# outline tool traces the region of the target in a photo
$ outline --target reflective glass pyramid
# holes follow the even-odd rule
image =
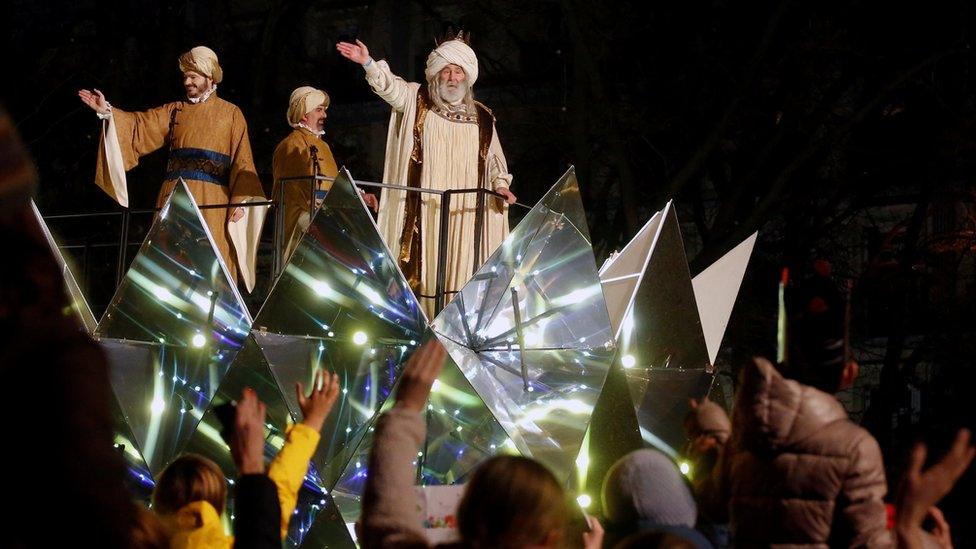
[[[431,325],[459,368],[506,432],[517,450],[546,464],[564,481],[569,479],[594,405],[614,356],[613,335],[595,264],[575,173],[572,167],[527,215]]]
[[[468,475],[487,458],[500,453],[518,453],[513,442],[449,355],[446,359],[444,368],[432,388],[425,417],[427,426],[426,437],[415,462],[418,485],[448,485],[466,482]],[[373,444],[372,421],[370,427],[348,462],[332,493],[344,520],[350,525],[359,519],[362,494],[366,479],[369,454]],[[384,411],[392,406],[394,399],[389,399],[383,407]]]
[[[688,399],[705,397],[712,385],[714,361],[755,239],[754,235],[707,269],[692,284],[679,226],[673,204],[669,202],[663,210],[654,215],[623,250],[606,262],[601,270],[601,278],[610,305],[612,322],[617,326],[618,366],[624,371],[643,439],[671,453],[683,445],[682,420],[688,409]],[[707,317],[707,333],[701,319]]]
[[[289,426],[293,418],[263,355],[253,338],[248,339],[224,379],[208,410],[204,414],[193,435],[185,447],[185,451],[202,455],[212,460],[220,466],[232,487],[238,475],[230,451],[221,434],[222,426],[216,411],[218,406],[240,399],[244,387],[255,389],[259,399],[267,406],[267,428],[265,451],[266,462],[270,462],[278,453],[284,444]],[[299,496],[295,512],[291,518],[286,544],[290,547],[297,547],[304,543],[310,543],[317,548],[330,544],[342,547],[343,535],[348,546],[352,547],[352,541],[332,502],[316,471],[312,467],[307,474]],[[228,497],[226,513],[230,516],[234,516],[234,498]],[[333,528],[313,527],[317,520],[328,522],[332,516]],[[331,537],[320,537],[328,533]]]
[[[61,269],[65,284],[65,289],[71,302],[72,309],[87,332],[92,333],[96,328],[97,322],[84,296],[80,287],[72,273],[70,267],[43,218],[35,203],[31,199],[30,204],[39,228],[51,249],[53,255]]]
[[[137,448],[154,476],[179,452],[193,433],[200,416],[207,408],[230,364],[243,344],[251,324],[250,316],[216,249],[206,224],[185,185],[181,181],[167,200],[97,327],[96,335],[110,358],[112,385]]]
[[[348,172],[342,170],[275,284],[254,323],[254,337],[266,357],[293,416],[298,417],[300,412],[294,392],[294,383],[310,384],[316,370],[323,368],[338,373],[344,391],[322,429],[322,442],[313,460],[324,486],[332,487],[355,451],[374,416],[390,394],[402,365],[416,347],[426,328],[426,319],[395,261],[387,249]]]

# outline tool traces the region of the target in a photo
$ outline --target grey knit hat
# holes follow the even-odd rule
[[[607,520],[613,524],[624,525],[633,524],[639,521],[664,526],[681,526],[694,527],[697,515],[697,508],[690,490],[674,462],[666,455],[654,449],[642,449],[630,453],[619,460],[610,468],[604,480],[602,491],[603,509]]]

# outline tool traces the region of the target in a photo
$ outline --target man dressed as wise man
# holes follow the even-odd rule
[[[410,83],[394,75],[385,61],[374,61],[363,42],[336,44],[342,56],[363,66],[367,81],[375,92],[393,108],[388,134],[383,182],[436,190],[484,188],[501,194],[510,205],[517,199],[508,189],[512,179],[495,128],[495,118],[489,109],[473,99],[472,88],[478,77],[477,56],[460,33],[457,38],[444,41],[427,57],[424,84]],[[398,257],[401,267],[430,318],[434,312],[441,200],[438,195],[383,189],[377,223],[386,243]],[[480,265],[474,265],[475,254],[483,262],[506,237],[509,230],[506,205],[497,199],[484,199],[481,241],[475,242],[477,199],[476,192],[452,196],[450,203],[445,284],[447,294],[458,291]]]
[[[326,92],[310,86],[303,86],[294,90],[290,97],[286,117],[289,124],[293,129],[276,147],[273,158],[274,189],[272,195],[276,200],[281,192],[283,208],[283,258],[287,261],[310,223],[310,208],[319,206],[332,185],[332,180],[314,180],[315,176],[334,178],[337,174],[337,165],[329,146],[322,138],[330,100]],[[363,193],[364,201],[375,210],[377,206],[376,196]],[[312,200],[313,187],[315,195],[314,204]]]
[[[136,166],[140,158],[163,147],[168,147],[167,171],[156,203],[161,207],[181,177],[199,206],[222,205],[265,199],[253,160],[244,116],[238,107],[218,97],[216,91],[223,75],[217,56],[209,47],[197,46],[179,57],[179,68],[182,73],[186,99],[140,112],[127,112],[113,107],[100,91],[79,90],[80,99],[97,113],[103,123],[96,168],[96,184],[124,207],[128,207],[128,192],[125,172]],[[202,209],[202,214],[233,282],[239,273],[249,291],[253,289],[255,278],[255,259],[265,207]]]

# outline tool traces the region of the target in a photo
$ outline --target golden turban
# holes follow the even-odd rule
[[[325,91],[314,88],[310,86],[303,86],[294,90],[290,96],[288,109],[286,115],[289,125],[296,126],[307,113],[311,112],[320,105],[324,105],[327,109],[330,104],[330,97]]]
[[[179,65],[181,72],[185,74],[190,71],[196,72],[204,76],[211,78],[216,85],[222,81],[222,70],[218,62],[217,54],[209,48],[204,46],[197,46],[180,56],[179,61]]]
[[[468,85],[473,86],[478,77],[478,62],[475,54],[471,47],[463,41],[454,39],[446,41],[440,44],[427,58],[425,74],[429,79],[436,75],[449,64],[459,65],[464,71]]]

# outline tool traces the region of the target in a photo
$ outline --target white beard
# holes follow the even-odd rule
[[[468,90],[467,82],[459,82],[455,87],[451,88],[444,82],[440,82],[438,85],[438,92],[442,100],[450,104],[455,104],[461,101],[465,96]]]

